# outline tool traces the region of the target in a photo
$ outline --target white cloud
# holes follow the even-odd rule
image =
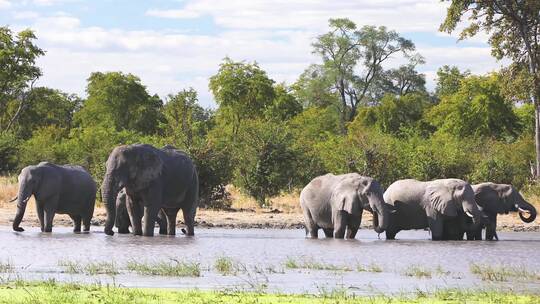
[[[11,7],[11,5],[10,1],[6,0],[0,0],[0,9],[6,9],[10,7]]]
[[[25,19],[35,19],[39,17],[41,15],[37,12],[33,11],[17,11],[13,13],[13,18],[18,20]]]

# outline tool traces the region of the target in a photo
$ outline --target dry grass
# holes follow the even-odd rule
[[[271,203],[271,209],[277,209],[285,213],[301,213],[301,208],[299,202],[299,191],[294,191],[291,193],[283,193],[277,196],[270,199]],[[237,209],[250,209],[258,211],[263,211],[268,209],[263,209],[259,207],[258,203],[253,198],[248,196],[243,193],[237,188],[231,185],[227,185],[227,190],[230,194],[231,199],[232,203],[231,207]]]
[[[4,177],[0,176],[0,206],[4,206],[5,204],[9,204],[8,202],[17,195],[18,185],[16,176],[8,177]]]

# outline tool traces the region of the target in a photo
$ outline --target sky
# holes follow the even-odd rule
[[[486,34],[464,41],[458,41],[457,32],[451,35],[438,32],[438,28],[445,16],[447,4],[436,0],[184,0],[0,0],[0,26],[8,26],[14,31],[31,28],[38,36],[37,45],[47,52],[38,62],[44,73],[38,84],[85,96],[86,80],[93,71],[120,71],[137,75],[147,87],[150,94],[159,94],[162,98],[191,86],[199,92],[200,103],[206,107],[216,107],[208,87],[208,78],[216,73],[223,58],[227,56],[236,61],[255,61],[277,82],[293,83],[309,64],[319,63],[320,59],[312,53],[311,45],[317,36],[328,31],[328,18],[349,18],[358,25],[383,25],[415,43],[418,52],[426,58],[426,63],[418,68],[426,77],[428,90],[434,88],[437,68],[445,64],[454,65],[477,74],[498,70],[503,64],[491,57]],[[398,59],[388,62],[389,66],[400,64]]]

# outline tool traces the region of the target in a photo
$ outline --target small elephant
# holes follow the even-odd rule
[[[390,185],[384,194],[384,199],[386,203],[391,205],[394,209],[386,234],[387,239],[395,239],[395,235],[401,230],[420,229],[430,228],[433,241],[446,239],[445,234],[445,222],[449,221],[452,222],[461,214],[471,217],[474,224],[479,226],[485,217],[476,203],[474,197],[474,192],[470,184],[460,179],[442,179],[425,182],[412,179],[407,179],[403,180],[399,180]]]
[[[346,237],[350,239],[354,239],[361,223],[361,217],[364,209],[373,213],[374,230],[379,233],[383,232],[387,225],[389,211],[384,203],[380,184],[375,180],[369,177],[362,176],[356,173],[351,173],[340,175],[328,174],[314,178],[300,193],[300,203],[304,215],[307,237],[318,238],[318,229],[322,228],[326,237],[342,238]]]
[[[176,235],[176,217],[179,210],[183,211],[188,236],[194,235],[195,216],[199,198],[199,186],[197,170],[194,163],[185,153],[168,146],[161,149],[145,144],[136,144],[119,146],[113,149],[106,163],[106,172],[102,186],[103,199],[107,212],[107,217],[104,230],[107,235],[112,235],[117,213],[116,200],[119,191],[124,187],[126,194],[126,205],[134,235],[153,236],[156,221],[159,211],[163,210],[167,219],[167,235]]]
[[[474,185],[472,187],[475,194],[475,199],[477,203],[488,218],[488,223],[477,227],[472,226],[469,219],[461,220],[466,223],[461,225],[462,229],[459,236],[462,240],[464,231],[467,235],[467,239],[472,240],[482,240],[482,229],[486,228],[485,240],[499,240],[496,232],[497,214],[507,214],[510,212],[518,212],[520,218],[524,223],[529,223],[535,220],[537,213],[535,207],[526,201],[516,188],[508,184],[499,184],[487,182]],[[523,215],[528,213],[528,216]]]
[[[85,232],[90,231],[90,222],[92,218],[95,204],[96,190],[96,185],[90,174],[83,168],[79,166],[67,165],[57,165],[47,162],[42,162],[37,165],[33,165],[23,168],[18,178],[19,185],[18,194],[12,201],[17,201],[17,212],[13,224],[13,230],[20,232],[24,231],[20,224],[24,215],[27,203],[31,196],[34,195],[36,202],[36,209],[42,232],[52,232],[53,220],[55,214],[68,214],[74,222],[74,232],[81,232],[81,220],[83,223]]]
[[[115,225],[118,229],[118,233],[122,234],[126,234],[130,233],[129,228],[131,225],[131,223],[126,205],[126,193],[124,188],[118,194],[116,202],[116,209],[117,211],[116,216]],[[167,224],[165,215],[161,209],[156,220],[160,228],[159,233],[162,234],[167,234]]]

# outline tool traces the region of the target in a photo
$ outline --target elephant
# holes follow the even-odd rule
[[[535,207],[526,201],[516,188],[509,184],[498,184],[490,182],[483,183],[472,185],[473,190],[475,194],[475,199],[477,203],[488,218],[488,223],[485,225],[473,226],[469,219],[462,219],[460,225],[461,229],[458,233],[458,239],[462,239],[465,232],[468,240],[482,240],[482,230],[486,228],[485,240],[499,240],[496,232],[497,214],[507,214],[510,212],[518,212],[520,218],[524,223],[529,223],[535,220],[537,213]],[[529,216],[523,214],[528,212]]]
[[[380,234],[386,229],[389,211],[383,201],[383,192],[379,183],[372,178],[355,173],[349,173],[341,175],[328,174],[317,177],[304,187],[300,195],[300,203],[305,221],[306,237],[313,238],[318,238],[318,229],[322,228],[326,237],[354,239],[360,226],[363,209],[373,213],[374,230]]]
[[[13,230],[19,232],[25,231],[20,225],[25,212],[27,203],[31,196],[34,195],[36,202],[36,209],[42,232],[52,232],[53,220],[55,214],[68,214],[74,222],[74,232],[81,232],[81,220],[83,224],[85,233],[89,231],[95,205],[96,191],[96,184],[91,175],[83,168],[79,166],[69,165],[58,165],[47,162],[42,162],[37,165],[33,165],[23,168],[18,178],[19,186],[18,195],[10,201],[17,201],[17,212],[13,224]]]
[[[130,233],[129,228],[131,225],[131,223],[126,205],[126,195],[125,188],[121,188],[123,189],[118,193],[116,201],[116,210],[117,210],[116,214],[115,225],[118,229],[118,233],[122,234],[126,234]],[[156,220],[160,228],[159,233],[162,234],[167,234],[167,227],[166,218],[164,212],[160,209]]]
[[[479,225],[485,221],[485,216],[475,201],[474,192],[470,184],[460,179],[440,179],[426,182],[413,179],[399,180],[390,185],[384,194],[384,201],[392,207],[396,211],[392,214],[388,228],[386,230],[386,238],[390,240],[395,239],[395,235],[401,230],[420,229],[430,228],[432,240],[441,240],[446,239],[448,232],[445,232],[445,222],[455,222],[459,215],[461,214],[471,217],[474,225]]]
[[[199,186],[198,175],[195,165],[189,156],[171,146],[166,146],[160,149],[148,144],[118,145],[110,154],[106,163],[106,171],[102,185],[103,200],[106,207],[107,217],[104,230],[107,235],[115,234],[112,229],[115,223],[117,210],[116,205],[117,196],[121,188],[125,188],[126,196],[126,205],[134,235],[153,236],[156,218],[160,209],[164,212],[167,219],[167,235],[176,235],[176,218],[178,211],[182,209],[188,237],[194,235],[195,216],[199,199]]]

